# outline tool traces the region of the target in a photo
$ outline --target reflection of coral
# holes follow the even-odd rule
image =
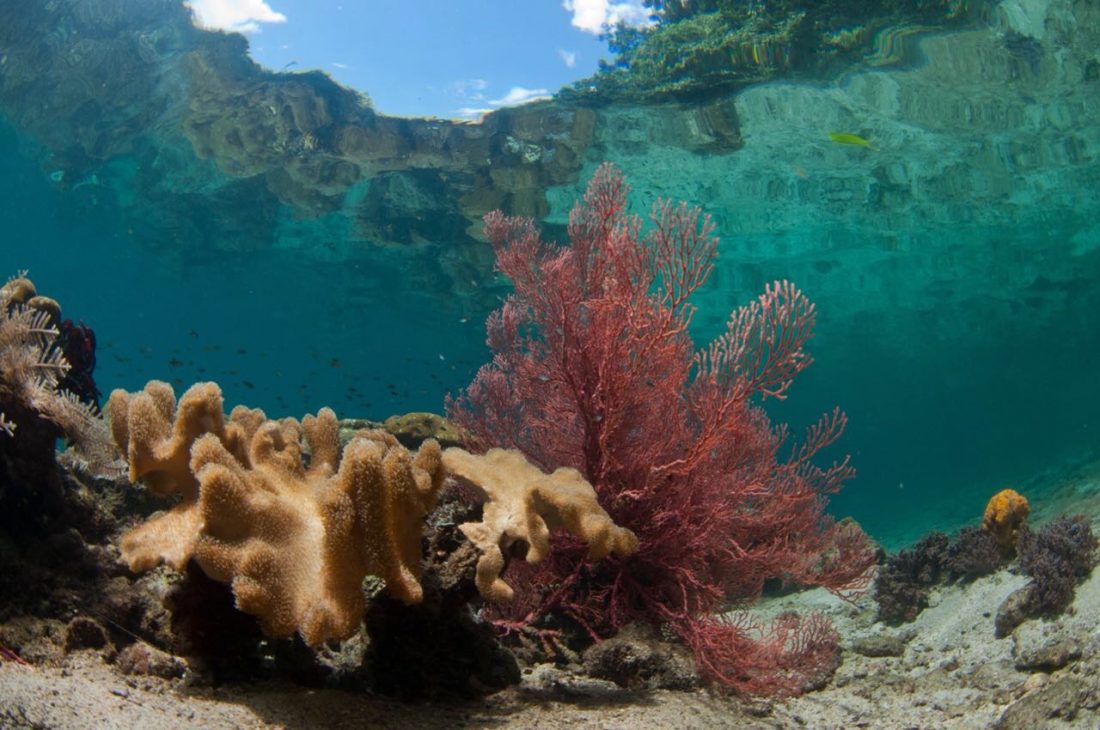
[[[487,498],[482,522],[462,524],[460,529],[482,553],[477,565],[477,583],[479,591],[488,599],[498,602],[511,601],[514,591],[500,577],[508,547],[521,540],[527,544],[527,562],[538,562],[550,553],[549,535],[552,529],[564,527],[587,542],[591,559],[598,560],[612,553],[622,556],[632,553],[639,542],[630,530],[616,526],[598,503],[595,491],[576,469],[560,468],[548,475],[532,464],[517,450],[491,449],[484,455],[474,455],[458,448],[450,448],[443,453],[443,463],[447,471],[475,485]]]
[[[239,407],[223,422],[220,390],[212,383],[195,385],[175,404],[170,385],[151,382],[144,392],[131,396],[118,390],[110,398],[112,429],[129,455],[132,479],[142,478],[154,493],[181,499],[171,511],[132,530],[122,540],[122,554],[134,570],[148,569],[162,560],[180,570],[192,557],[211,578],[232,584],[239,609],[258,615],[266,633],[283,637],[297,631],[313,647],[331,638],[346,638],[359,626],[365,607],[361,581],[370,573],[384,578],[389,594],[407,602],[420,601],[420,525],[442,484],[439,446],[429,440],[414,457],[385,433],[363,432],[340,454],[337,422],[333,411],[324,408],[316,417],[270,421],[259,411]],[[308,468],[302,464],[302,433],[311,451]]]
[[[1002,552],[1009,555],[1014,552],[1019,529],[1026,519],[1029,513],[1029,504],[1027,499],[1012,489],[1004,489],[996,494],[989,500],[984,513],[982,529],[995,537]]]

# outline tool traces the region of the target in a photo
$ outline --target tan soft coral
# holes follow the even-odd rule
[[[352,635],[365,611],[362,581],[368,574],[383,577],[390,595],[410,603],[420,601],[420,527],[444,481],[438,444],[426,442],[415,456],[381,432],[360,432],[340,454],[338,424],[334,412],[325,408],[315,417],[269,421],[259,411],[237,407],[226,424],[221,414],[221,392],[213,382],[194,386],[175,405],[170,385],[153,382],[140,394],[113,393],[110,402],[112,430],[129,457],[132,480],[142,479],[155,494],[180,500],[175,507],[124,535],[121,554],[134,570],[145,570],[162,561],[179,570],[192,558],[211,578],[231,584],[240,609],[258,616],[266,633],[283,637],[298,631],[310,646]],[[311,453],[306,467],[303,457],[303,435]]]
[[[486,498],[482,522],[464,524],[459,527],[481,553],[477,568],[477,586],[482,595],[495,602],[507,602],[513,598],[513,590],[501,577],[508,548],[519,540],[527,543],[526,561],[538,562],[550,553],[549,535],[553,529],[565,528],[588,543],[590,557],[601,559],[612,553],[622,556],[632,553],[639,542],[631,531],[616,525],[598,503],[595,491],[576,469],[562,467],[547,475],[532,464],[518,451],[495,448],[482,455],[474,455],[458,448],[450,448],[443,452],[443,464],[447,471],[475,486]]]
[[[486,498],[483,521],[459,526],[480,552],[476,584],[486,599],[508,601],[513,592],[500,577],[507,549],[518,540],[528,543],[527,560],[540,560],[549,553],[549,531],[564,527],[588,542],[593,558],[630,553],[638,544],[632,532],[615,526],[597,502],[595,492],[575,469],[561,469],[546,475],[517,452],[494,449],[481,457],[453,447],[442,453],[436,440],[426,440],[414,455],[384,431],[360,430],[341,451],[338,421],[330,408],[302,419],[267,420],[262,412],[238,406],[225,421],[221,391],[215,383],[196,384],[176,402],[171,386],[154,380],[140,393],[113,392],[108,400],[112,433],[128,459],[131,481],[142,480],[155,495],[176,501],[175,506],[123,535],[120,552],[133,571],[147,570],[163,562],[180,571],[192,559],[213,579],[232,585],[239,609],[258,616],[265,632],[278,638],[298,631],[310,646],[352,635],[366,611],[362,583],[367,574],[383,578],[389,594],[409,604],[421,601],[421,527],[448,474],[472,483]]]

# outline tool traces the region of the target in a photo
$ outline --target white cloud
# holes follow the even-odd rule
[[[622,22],[628,25],[639,27],[650,25],[649,15],[651,11],[643,6],[641,0],[627,0],[620,2],[613,2],[609,0],[563,0],[562,5],[565,10],[573,14],[572,25],[585,32],[599,34],[607,27]]]
[[[286,22],[286,16],[272,9],[265,0],[189,0],[185,3],[194,11],[196,23],[203,28],[244,33],[259,32],[261,23],[279,23]]]
[[[577,53],[558,48],[557,52],[566,67],[571,68],[575,68],[577,57]]]
[[[341,69],[348,69],[351,67],[347,64],[336,62],[332,62],[331,65],[336,68]]]
[[[455,118],[469,120],[477,120],[492,111],[492,109],[488,108],[463,107],[454,111]]]
[[[550,94],[547,89],[531,89],[516,86],[511,88],[509,92],[503,97],[499,99],[488,101],[492,107],[515,106],[538,100],[550,98]]]
[[[551,98],[551,94],[546,88],[531,89],[517,86],[512,88],[502,98],[489,100],[484,92],[488,89],[489,83],[481,78],[453,82],[449,88],[452,93],[462,98],[466,105],[453,111],[454,118],[471,120],[479,118],[498,108],[520,105],[534,101]]]

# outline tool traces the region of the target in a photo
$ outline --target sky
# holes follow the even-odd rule
[[[377,112],[392,115],[474,119],[489,110],[545,97],[568,83],[595,73],[600,59],[610,57],[605,43],[597,38],[602,28],[619,20],[642,25],[648,20],[639,0],[341,0],[188,0],[201,27],[245,33],[255,61],[271,69],[293,71],[321,69],[343,84],[369,95]]]

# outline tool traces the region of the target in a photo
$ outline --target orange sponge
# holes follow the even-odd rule
[[[1019,529],[1029,515],[1029,504],[1026,498],[1014,490],[1005,488],[993,496],[989,501],[985,509],[982,526],[983,530],[995,537],[1002,551],[1009,554],[1014,551]]]

